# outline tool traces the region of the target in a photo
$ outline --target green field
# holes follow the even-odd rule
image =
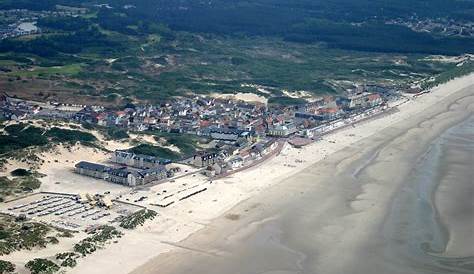
[[[69,65],[49,67],[33,67],[27,70],[21,71],[12,72],[7,74],[8,76],[23,77],[48,77],[57,75],[72,76],[76,75],[81,72],[83,68],[83,64],[71,64]]]

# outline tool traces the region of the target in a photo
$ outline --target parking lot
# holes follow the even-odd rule
[[[126,216],[141,209],[140,207],[116,202],[109,208],[90,202],[79,201],[75,195],[42,193],[38,193],[27,197],[9,202],[1,205],[0,211],[3,213],[16,216],[24,215],[28,219],[45,222],[53,226],[77,231],[84,230],[91,226],[106,224],[116,222],[118,217]]]

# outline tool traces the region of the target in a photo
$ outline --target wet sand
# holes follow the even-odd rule
[[[472,154],[465,148],[452,150],[464,142],[472,150],[472,117],[474,110],[474,83],[466,88],[447,97],[417,116],[389,127],[338,152],[237,205],[227,213],[177,245],[178,250],[162,254],[136,270],[132,273],[198,273],[215,274],[252,273],[279,274],[302,273],[353,273],[357,274],[384,273],[474,273],[474,237],[468,226],[473,225],[472,198]]]
[[[438,172],[436,180],[440,183],[435,195],[435,203],[437,207],[440,218],[449,233],[443,256],[454,257],[461,257],[474,254],[474,116],[471,116],[468,120],[449,130],[441,137],[436,145],[439,151],[437,167]]]

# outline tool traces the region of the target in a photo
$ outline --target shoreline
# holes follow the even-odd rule
[[[399,106],[401,112],[394,115],[402,117],[393,118],[391,114],[389,117],[381,117],[374,120],[364,121],[359,124],[358,122],[355,128],[349,128],[329,134],[322,139],[324,139],[314,144],[309,145],[309,148],[306,147],[301,150],[304,150],[310,151],[322,143],[330,144],[326,139],[331,139],[336,138],[342,135],[352,134],[352,131],[360,130],[365,125],[370,128],[371,124],[379,124],[384,122],[384,119],[388,119],[390,123],[388,123],[384,126],[380,126],[374,131],[364,136],[358,136],[357,140],[343,144],[337,148],[331,147],[331,150],[321,147],[319,152],[323,152],[323,156],[314,160],[310,164],[306,163],[304,168],[300,167],[296,168],[293,172],[289,172],[283,176],[279,176],[279,182],[268,184],[264,189],[279,184],[283,180],[322,160],[324,160],[327,156],[350,146],[358,141],[362,140],[378,132],[383,129],[402,121],[410,118],[411,115],[415,115],[420,113],[436,104],[441,100],[457,92],[466,86],[472,85],[474,82],[474,74],[457,79],[456,79],[436,88],[432,92],[413,99],[406,103]],[[232,208],[223,212],[211,220],[211,222],[216,219],[223,218]],[[235,205],[241,204],[250,199],[250,198],[257,193],[249,194],[247,198],[243,199]],[[133,273],[140,273],[140,270],[143,270],[150,261],[148,263],[138,268],[135,268]],[[193,235],[199,233],[201,229],[200,229],[184,238],[187,239]],[[154,260],[162,254],[167,252],[161,252],[152,260]],[[265,163],[261,166],[270,165],[272,163]],[[414,104],[416,108],[414,111],[413,106]],[[172,249],[176,252],[176,247]]]
[[[215,180],[208,185],[206,191],[182,201],[168,208],[150,208],[158,212],[158,217],[133,231],[127,231],[119,241],[95,252],[93,256],[79,259],[77,267],[66,271],[69,273],[138,273],[156,260],[182,250],[189,249],[201,254],[227,255],[207,251],[198,246],[190,247],[183,243],[209,229],[213,228],[219,220],[242,222],[247,212],[257,212],[264,209],[258,202],[249,205],[243,213],[235,214],[234,209],[255,199],[255,197],[273,189],[287,186],[286,180],[307,172],[310,167],[324,165],[326,160],[338,154],[353,150],[366,140],[403,121],[407,121],[438,104],[442,100],[456,93],[465,86],[474,84],[474,72],[473,74],[459,78],[434,89],[431,93],[412,98],[405,102],[406,98],[393,103],[393,109],[371,118],[356,122],[353,126],[346,126],[326,134],[319,140],[299,149],[285,143],[279,153],[256,165]],[[111,188],[117,193],[126,192],[121,187],[77,176],[64,168],[72,163],[61,159],[60,163],[41,168],[45,173],[54,175],[45,177],[41,189],[45,191],[54,191],[62,188],[78,192],[77,187],[84,190],[92,189],[105,191]],[[106,154],[89,149],[74,149],[70,152],[61,147],[56,154],[51,152],[47,157],[52,161],[58,157],[71,154],[69,160],[78,161],[88,154],[105,161]],[[351,165],[351,159],[362,153],[366,153],[365,149],[338,161],[336,172],[344,169]],[[202,182],[202,177],[198,176],[194,178],[181,178],[176,180],[176,184],[185,183],[189,185]],[[275,218],[271,217],[254,222],[253,229],[272,223]],[[25,255],[30,256],[35,254],[19,252],[11,255],[12,261],[21,261]],[[362,208],[367,207],[357,200],[347,203],[354,208]],[[363,166],[352,175],[357,177],[364,172],[367,166]],[[75,243],[71,240],[60,244],[62,248],[67,248]],[[50,248],[36,251],[45,256],[52,252]],[[377,156],[378,152],[372,158],[368,158],[367,165]],[[61,181],[61,186],[56,185],[56,180]],[[293,193],[290,189],[289,196],[299,194]],[[160,189],[159,185],[154,187]]]
[[[301,273],[302,267],[325,273],[378,273],[368,269],[371,264],[361,265],[362,258],[356,258],[361,251],[376,248],[364,241],[370,234],[379,235],[378,223],[386,218],[386,211],[393,193],[402,187],[402,183],[411,168],[410,162],[417,161],[424,148],[442,132],[459,119],[457,112],[453,112],[441,101],[437,100],[432,104],[423,106],[421,111],[427,110],[416,119],[402,120],[416,127],[417,132],[405,131],[401,123],[393,123],[383,128],[391,127],[368,138],[363,138],[340,149],[323,162],[310,164],[311,168],[298,171],[294,178],[285,177],[262,193],[250,197],[227,212],[241,212],[241,218],[234,222],[227,219],[225,214],[212,220],[212,225],[180,242],[182,247],[193,247],[225,254],[224,258],[218,257],[212,258],[180,248],[168,253],[163,253],[131,273],[187,273],[192,269],[194,273],[222,273],[236,267],[249,268],[249,273],[265,272],[252,262],[267,252],[276,252],[277,247],[259,239],[267,236],[275,240],[284,248],[286,255],[268,265],[268,270],[281,264],[284,270],[290,266],[283,261],[290,260],[287,250],[304,250],[309,241],[300,238],[312,237],[315,245],[319,247],[315,260],[307,259],[302,263],[297,260],[289,265],[297,269],[281,273]],[[307,226],[308,216],[300,219],[300,215],[315,214],[311,212],[316,210],[319,217],[308,228],[310,234],[299,237],[277,231],[286,231],[288,226],[297,229],[296,235]],[[388,253],[394,255],[393,263],[397,263],[398,257],[406,257],[396,241],[389,245]],[[260,220],[265,220],[272,217],[276,219],[282,218],[281,222],[269,221],[250,232],[245,227]],[[399,158],[406,159],[406,163],[395,161],[401,164],[399,171],[390,171],[390,160]],[[459,93],[467,94],[462,85],[454,85],[458,87],[442,98]],[[389,230],[384,237],[393,238],[401,232]],[[327,181],[332,185],[315,184],[313,179],[317,175],[320,181]],[[392,154],[400,149],[399,145],[405,147],[409,154]],[[384,180],[384,184],[374,182],[372,177],[376,174]],[[356,170],[363,166],[354,179],[348,170]],[[375,120],[366,123],[367,127],[384,121]],[[301,208],[301,204],[311,203],[311,210]],[[465,85],[472,88],[474,84],[472,78]],[[424,126],[433,130],[428,134],[424,134]],[[310,259],[313,252],[310,248],[305,255]],[[351,262],[362,271],[353,270],[350,261]],[[413,141],[414,136],[424,136],[420,140]],[[320,251],[324,254],[324,260],[318,258]],[[298,195],[304,195],[304,199],[299,198],[293,201]],[[396,181],[390,175],[398,175]],[[322,227],[320,231],[312,226]],[[342,176],[340,180],[333,175]],[[354,180],[355,185],[347,182]],[[334,182],[342,186],[333,186]],[[236,256],[235,260],[231,260],[232,256]],[[233,261],[241,261],[238,265]],[[334,206],[333,210],[326,209]],[[291,211],[290,214],[281,213]]]

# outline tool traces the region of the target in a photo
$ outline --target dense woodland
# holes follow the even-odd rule
[[[113,9],[100,8],[95,18],[44,19],[40,21],[40,26],[69,33],[65,35],[57,35],[25,42],[1,41],[0,51],[10,51],[28,52],[44,56],[50,56],[58,52],[77,53],[85,48],[101,46],[120,51],[121,47],[120,42],[106,40],[94,26],[99,26],[104,29],[130,35],[143,35],[153,33],[158,33],[167,39],[174,40],[174,33],[164,26],[168,26],[173,30],[182,30],[191,32],[238,36],[269,36],[282,37],[287,40],[305,43],[326,43],[329,47],[363,51],[439,54],[457,55],[468,52],[472,53],[474,49],[474,39],[451,37],[436,37],[426,33],[417,33],[405,27],[387,25],[383,22],[388,19],[408,17],[414,15],[433,18],[447,15],[445,10],[450,10],[449,17],[455,20],[474,20],[474,1],[412,0],[385,1],[353,0],[336,0],[324,1],[302,0],[296,1],[282,0],[238,1],[232,0],[203,1],[189,0],[171,1],[159,0],[120,0],[109,3]],[[57,0],[42,1],[22,0],[11,0],[0,3],[0,9],[13,8],[23,8],[43,10],[53,9],[56,4],[92,7],[95,1]],[[124,5],[134,5],[134,8],[124,8]]]

